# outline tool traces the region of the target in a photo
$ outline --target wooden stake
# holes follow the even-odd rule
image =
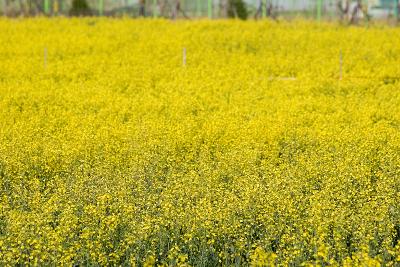
[[[44,48],[44,69],[48,68],[47,67],[47,57],[48,55],[47,48]]]
[[[186,67],[186,48],[183,48],[183,54],[182,61],[183,67]]]
[[[339,79],[342,80],[343,72],[343,60],[342,51],[340,51],[339,58]]]

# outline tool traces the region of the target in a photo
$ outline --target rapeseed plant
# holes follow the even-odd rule
[[[177,21],[86,18],[82,19],[0,19],[0,126],[0,265],[26,265],[223,266],[378,265],[397,266],[400,262],[400,106],[399,29],[386,26],[344,27],[336,24],[305,22]],[[186,67],[182,66],[182,48],[187,50]],[[48,52],[44,67],[44,48]]]

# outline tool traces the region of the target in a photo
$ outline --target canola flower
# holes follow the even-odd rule
[[[201,266],[316,266],[397,266],[400,261],[400,30],[386,26],[344,27],[336,24],[304,22],[179,21],[114,19],[36,19],[0,20],[0,224],[0,265]],[[186,65],[182,64],[182,49],[186,50]]]

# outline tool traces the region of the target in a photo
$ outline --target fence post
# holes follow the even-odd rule
[[[50,14],[50,3],[49,1],[51,0],[44,0],[44,13],[48,15]]]
[[[213,9],[212,11],[213,0],[208,0],[208,18],[211,19],[212,19]]]
[[[183,67],[186,67],[186,57],[187,59],[186,52],[186,48],[185,47],[183,48],[182,61]]]
[[[44,69],[48,68],[47,67],[47,59],[48,55],[47,48],[46,46],[44,49],[43,59]]]
[[[340,51],[339,56],[339,80],[342,80],[343,74],[343,58],[342,51]]]
[[[98,12],[99,16],[103,16],[104,14],[104,0],[98,0]]]

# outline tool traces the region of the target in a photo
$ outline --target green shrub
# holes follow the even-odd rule
[[[246,20],[248,16],[248,11],[246,5],[243,0],[229,0],[228,16],[231,17],[237,17],[241,19]]]
[[[73,16],[85,16],[93,14],[87,2],[87,0],[73,0],[71,9],[70,10],[70,15]]]

